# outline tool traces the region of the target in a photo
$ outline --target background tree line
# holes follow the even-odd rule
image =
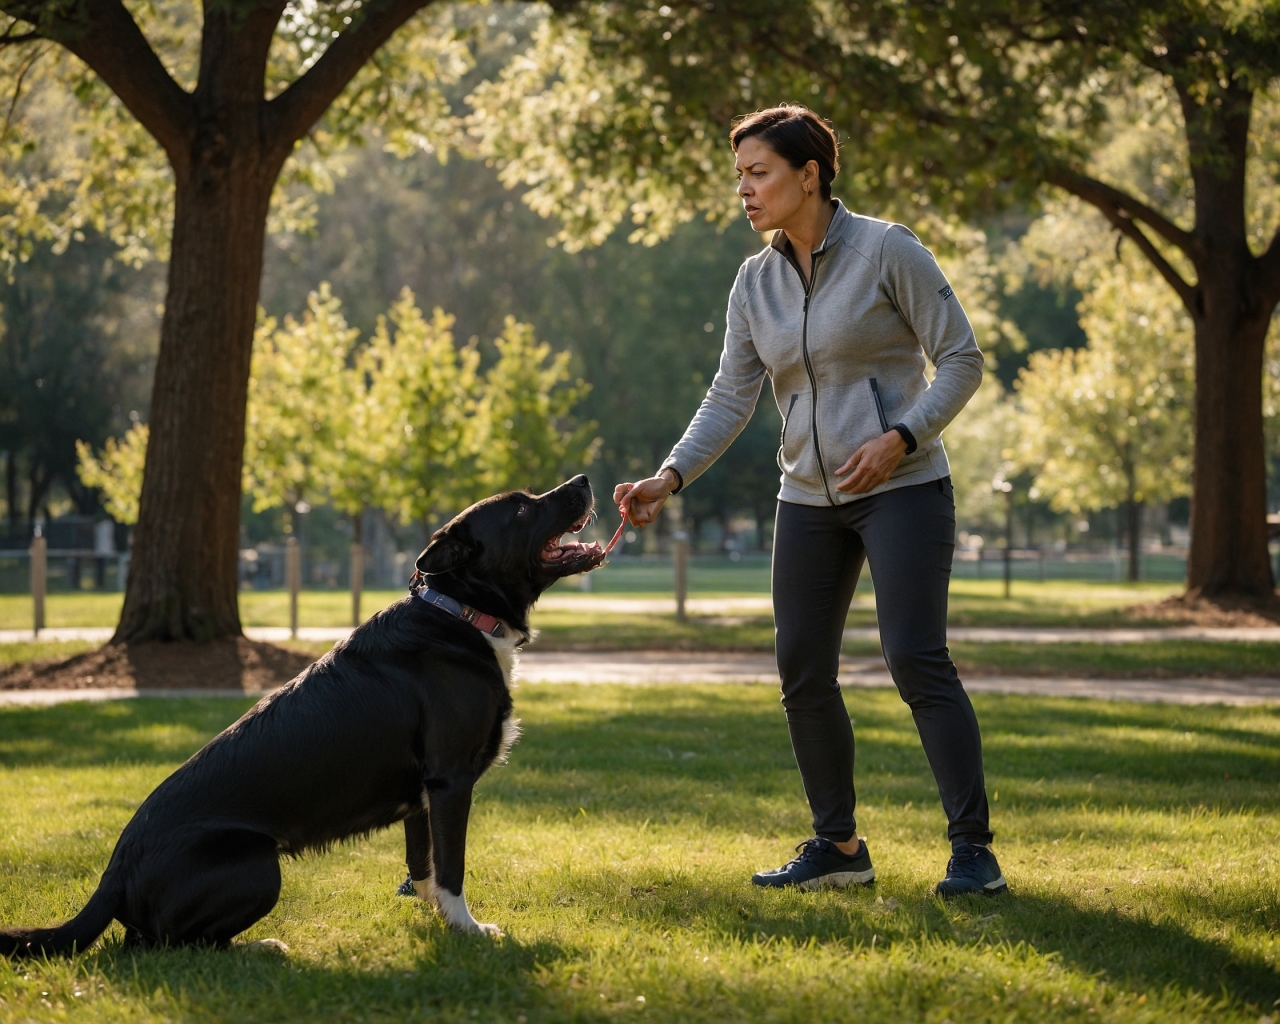
[[[243,297],[257,290],[257,270],[200,240],[212,232],[253,253],[233,231],[267,230],[262,300],[273,316],[301,308],[304,293],[328,278],[363,331],[405,283],[458,317],[459,337],[496,337],[495,322],[511,312],[573,352],[574,372],[595,385],[581,409],[599,423],[606,476],[646,470],[680,429],[713,372],[728,283],[743,254],[758,243],[733,216],[723,136],[730,115],[797,94],[832,116],[848,142],[839,192],[855,208],[908,221],[947,259],[1004,388],[1032,349],[1081,343],[1073,305],[1087,297],[1083,282],[1014,246],[1055,186],[1100,210],[1094,250],[1113,250],[1116,231],[1186,306],[1193,334],[1223,328],[1197,305],[1215,282],[1187,282],[1214,241],[1159,215],[1203,219],[1203,204],[1249,174],[1250,199],[1223,208],[1262,250],[1275,222],[1269,9],[1166,5],[1136,9],[981,3],[935,11],[878,5],[763,5],[751,19],[696,5],[566,6],[560,19],[522,3],[473,8],[384,0],[351,15],[243,0],[196,19],[184,5],[155,4],[131,13],[111,0],[86,1],[77,23],[57,4],[7,4],[15,45],[0,51],[14,101],[5,167],[5,255],[14,263],[105,237],[123,263],[170,257],[161,352],[221,353],[214,374],[231,407],[249,371]],[[253,195],[220,193],[208,203],[230,218],[216,232],[182,222],[184,175],[205,173],[174,149],[201,110],[277,120],[286,136],[308,117],[319,119],[286,157],[254,149],[244,121],[233,124]],[[217,571],[169,573],[174,552],[160,553],[132,594],[121,637],[185,636],[224,628],[226,577],[225,501],[219,498]],[[1199,546],[1230,588],[1248,590],[1260,571],[1255,539],[1213,561],[1234,520],[1212,513],[1216,540]],[[952,431],[961,476],[960,440],[1007,428],[1017,410],[993,387]],[[709,517],[760,498],[750,474],[725,462],[705,487]],[[772,487],[773,413],[766,407],[734,451]],[[200,462],[159,451],[158,495],[201,504],[181,483]],[[208,429],[162,423],[164,437],[218,438],[219,451],[242,429],[234,416]],[[191,581],[217,590],[218,622],[187,622]],[[176,410],[205,408],[178,370],[155,390]],[[964,444],[971,464],[1015,462],[1012,444]],[[226,92],[218,61],[249,60],[242,92]],[[1253,263],[1221,248],[1267,296],[1269,256]],[[195,314],[213,296],[234,296],[235,322]],[[1224,342],[1196,343],[1193,370],[1213,364]],[[463,154],[483,156],[514,191],[504,193]],[[1010,293],[1006,283],[1019,261],[1032,269]],[[1253,129],[1239,140],[1239,110],[1253,113]],[[1212,174],[1203,163],[1219,144],[1226,147]],[[1265,454],[1241,479],[1262,479]],[[1229,457],[1251,459],[1251,440]],[[1246,495],[1231,513],[1260,502]]]
[[[307,297],[307,310],[299,317],[262,317],[256,335],[250,380],[243,486],[255,512],[278,507],[285,512],[286,532],[293,532],[292,518],[314,504],[329,503],[359,524],[365,511],[376,509],[428,531],[433,521],[490,493],[517,488],[547,489],[592,460],[598,443],[592,422],[578,422],[573,410],[590,387],[570,375],[570,355],[536,339],[532,326],[508,316],[493,344],[497,358],[482,372],[476,343],[456,344],[452,317],[437,308],[426,317],[406,287],[366,340],[347,321],[327,282]],[[112,437],[98,453],[82,440],[77,445],[81,482],[101,492],[108,511],[120,522],[136,524],[149,428],[138,422],[118,441]]]

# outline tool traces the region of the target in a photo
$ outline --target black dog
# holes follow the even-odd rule
[[[463,896],[466,831],[474,784],[516,739],[508,684],[517,648],[529,638],[528,612],[540,594],[559,577],[593,569],[605,559],[599,544],[561,543],[561,534],[584,527],[594,500],[585,475],[540,496],[519,492],[496,496],[472,506],[436,533],[416,564],[428,587],[382,611],[286,686],[267,697],[188,760],[150,795],[124,829],[97,890],[79,915],[59,928],[0,931],[0,955],[68,954],[86,948],[117,918],[132,943],[181,945],[203,943],[223,946],[274,908],[280,888],[279,854],[303,854],[404,820],[410,873],[418,895],[435,903],[448,923],[465,931],[497,934],[498,928],[474,921]]]

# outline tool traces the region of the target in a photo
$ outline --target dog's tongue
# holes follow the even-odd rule
[[[544,562],[553,564],[572,559],[598,556],[602,558],[605,553],[597,541],[589,544],[573,541],[564,544],[559,537],[552,537],[542,549],[541,556]]]

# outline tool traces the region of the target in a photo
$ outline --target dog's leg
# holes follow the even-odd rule
[[[496,925],[478,923],[470,912],[463,894],[466,836],[474,779],[459,778],[432,789],[428,797],[433,872],[429,883],[431,896],[448,924],[464,932],[499,936],[503,933]]]
[[[232,938],[268,914],[278,901],[281,879],[276,842],[269,835],[244,829],[200,831],[147,860],[144,871],[135,876],[135,885],[147,907],[147,913],[138,915],[149,938],[167,945],[211,945],[225,949]]]
[[[432,901],[431,886],[431,836],[429,815],[425,807],[420,811],[415,812],[404,819],[404,826],[406,846],[406,860],[409,876],[409,885],[414,893],[405,892],[405,896],[415,894],[420,898],[428,901]]]

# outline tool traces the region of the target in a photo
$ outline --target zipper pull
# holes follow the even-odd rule
[[[803,305],[803,310],[806,314],[809,306],[809,294],[806,292]]]

